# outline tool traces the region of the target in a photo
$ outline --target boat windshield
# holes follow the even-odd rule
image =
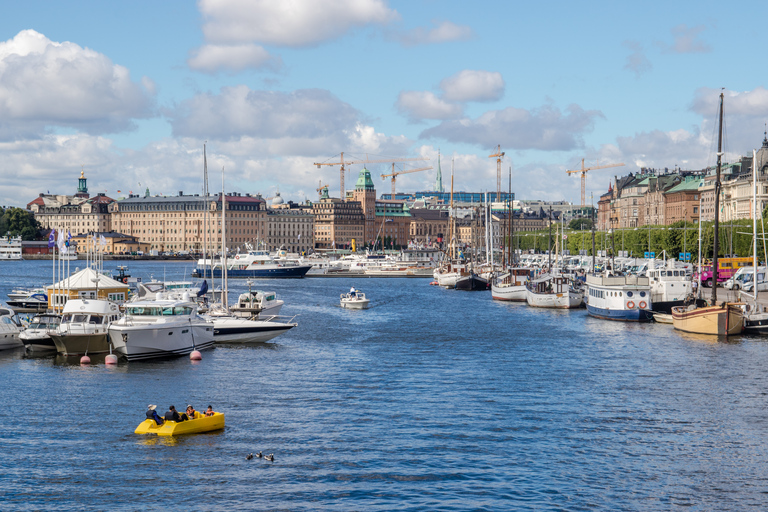
[[[32,321],[29,326],[30,329],[44,329],[55,328],[59,323],[59,319],[57,318],[35,317]]]
[[[133,306],[126,308],[126,314],[133,316],[162,316],[185,315],[191,315],[193,311],[191,307],[181,306],[156,307],[154,306]]]

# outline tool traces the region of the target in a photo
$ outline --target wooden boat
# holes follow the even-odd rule
[[[680,306],[672,308],[673,325],[675,329],[692,333],[726,336],[740,334],[743,329],[744,321],[743,312],[739,304],[731,303],[724,303],[719,306],[714,306],[698,308],[693,305],[689,306]]]
[[[136,429],[134,434],[156,434],[160,436],[170,436],[201,433],[206,432],[223,429],[225,426],[225,414],[217,412],[212,416],[202,416],[199,418],[180,422],[170,421],[166,421],[161,425],[157,425],[154,420],[147,419],[140,423]]]
[[[658,323],[669,324],[673,324],[673,318],[671,314],[663,313],[654,313],[653,316],[653,320]]]

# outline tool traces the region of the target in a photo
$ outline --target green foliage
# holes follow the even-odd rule
[[[21,236],[23,240],[34,240],[39,237],[40,225],[31,212],[21,208],[9,208],[4,210],[0,209],[0,237],[9,234],[13,237]]]
[[[591,230],[593,223],[591,219],[585,218],[577,218],[570,221],[568,225],[568,229],[579,230]]]

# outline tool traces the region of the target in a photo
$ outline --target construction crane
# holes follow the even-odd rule
[[[427,158],[394,158],[371,160],[367,158],[364,160],[344,160],[344,154],[343,151],[340,155],[340,162],[330,162],[312,163],[319,169],[323,166],[329,166],[340,165],[340,188],[341,200],[345,201],[345,195],[344,174],[346,165],[376,163],[402,162],[411,161],[427,161],[431,159]]]
[[[620,163],[604,165],[600,165],[589,167],[584,167],[584,158],[581,161],[581,169],[566,170],[567,174],[571,174],[581,172],[581,207],[586,206],[585,199],[586,181],[586,177],[587,171],[592,170],[600,169],[623,166],[626,164]]]
[[[505,153],[500,151],[500,145],[498,145],[497,150],[495,154],[489,155],[489,158],[497,158],[497,193],[496,200],[497,202],[501,201],[501,163],[503,156],[504,158]]]
[[[388,174],[381,174],[382,181],[388,177],[391,177],[392,192],[391,199],[395,199],[396,187],[396,177],[399,175],[413,173],[433,169],[433,167],[431,166],[414,169],[405,170],[399,171],[395,171],[395,165],[393,162],[392,167],[392,173]]]

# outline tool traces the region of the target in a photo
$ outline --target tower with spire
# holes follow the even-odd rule
[[[81,174],[78,183],[77,194],[76,192],[75,197],[89,198],[88,191],[87,184],[87,180],[84,175],[84,169],[81,169]]]
[[[443,188],[441,171],[440,160],[440,151],[438,148],[438,164],[435,185],[435,191],[440,192],[444,192],[444,188]]]
[[[758,180],[762,179],[768,171],[768,128],[764,133],[764,137],[761,148],[756,152],[756,160],[753,164],[754,169],[756,169],[758,173]]]
[[[365,239],[363,243],[373,242],[376,232],[376,219],[375,210],[376,194],[374,184],[369,170],[364,168],[360,171],[353,195],[353,200],[360,202],[363,210],[365,221],[365,228],[364,233]]]

